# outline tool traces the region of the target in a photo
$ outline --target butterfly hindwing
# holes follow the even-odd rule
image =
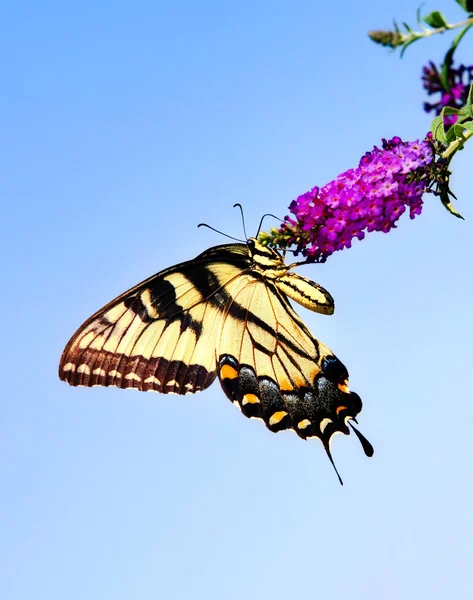
[[[348,434],[347,419],[356,417],[361,409],[361,401],[358,395],[348,391],[346,384],[348,373],[343,365],[326,346],[314,338],[293,310],[284,294],[280,292],[275,282],[254,279],[250,273],[246,273],[230,284],[232,301],[223,322],[217,348],[219,359],[219,379],[226,394],[248,417],[261,418],[273,433],[285,429],[293,429],[301,438],[318,437],[328,447],[331,437],[337,432]]]

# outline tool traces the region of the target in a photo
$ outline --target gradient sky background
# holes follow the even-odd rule
[[[332,450],[345,485],[341,487],[318,441],[301,442],[293,433],[271,434],[261,422],[245,419],[225,397],[218,384],[197,396],[162,396],[105,388],[70,388],[56,377],[62,348],[79,325],[106,302],[144,278],[227,239],[196,226],[201,220],[238,237],[244,235],[234,202],[243,203],[249,234],[254,234],[265,211],[284,215],[292,198],[356,165],[361,155],[384,137],[423,138],[431,119],[422,110],[421,68],[429,59],[440,60],[452,36],[436,37],[411,47],[403,60],[367,40],[368,29],[390,27],[394,18],[415,25],[416,2],[292,2],[10,2],[3,7],[0,53],[3,59],[0,105],[3,145],[1,152],[3,324],[2,370],[0,595],[4,600],[165,599],[317,598],[394,599],[463,597],[471,587],[473,510],[472,453],[472,226],[471,181],[472,147],[455,159],[453,185],[465,222],[451,217],[434,197],[428,197],[423,215],[414,222],[405,217],[390,235],[374,234],[321,265],[302,267],[300,272],[324,285],[336,299],[337,311],[331,318],[298,310],[316,336],[333,349],[349,369],[351,386],[365,401],[359,427],[376,448],[375,457],[367,459],[355,437],[336,436]],[[454,1],[439,1],[424,8],[444,10],[454,22],[464,17]],[[464,63],[473,63],[471,33],[458,52]]]

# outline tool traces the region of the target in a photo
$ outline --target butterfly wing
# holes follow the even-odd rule
[[[217,346],[220,382],[227,396],[249,417],[261,418],[272,432],[291,428],[302,438],[319,437],[330,457],[329,443],[335,433],[349,434],[347,421],[356,417],[362,406],[361,400],[357,394],[349,392],[347,387],[348,371],[329,349],[313,336],[292,308],[285,294],[278,289],[277,282],[258,277],[248,272],[230,284],[232,301],[224,316]]]
[[[64,350],[59,367],[59,377],[72,385],[133,387],[143,391],[152,390],[163,393],[192,393],[207,388],[216,378],[215,346],[224,312],[223,308],[229,301],[225,286],[250,267],[247,245],[232,244],[211,248],[196,258],[161,272],[119,296],[87,320],[72,337]]]

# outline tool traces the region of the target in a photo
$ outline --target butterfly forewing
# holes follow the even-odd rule
[[[59,377],[72,385],[133,387],[143,391],[152,390],[164,393],[190,393],[204,389],[212,383],[216,375],[215,347],[217,335],[223,315],[222,307],[227,301],[225,285],[240,274],[245,266],[244,257],[237,253],[233,260],[241,265],[218,261],[218,253],[208,251],[196,259],[166,270],[138,285],[113,301],[89,319],[75,334],[64,351],[59,368]],[[228,246],[223,246],[221,253],[225,255]]]

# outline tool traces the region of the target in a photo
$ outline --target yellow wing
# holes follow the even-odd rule
[[[314,337],[293,310],[285,294],[278,289],[277,278],[273,281],[257,278],[250,272],[242,275],[228,285],[232,300],[226,311],[217,343],[220,382],[227,396],[236,404],[246,416],[262,419],[271,431],[276,432],[285,429],[292,429],[302,438],[319,437],[331,459],[329,444],[334,434],[339,433],[349,434],[348,421],[356,418],[363,405],[358,395],[349,391],[347,385],[348,373],[345,367],[328,348]],[[373,453],[371,445],[356,431],[368,456]],[[298,283],[303,289],[308,283],[302,277]],[[293,277],[291,283],[297,284]]]
[[[207,388],[216,378],[215,346],[223,315],[223,307],[228,301],[225,285],[249,267],[247,246],[233,244],[209,249],[194,260],[186,262],[161,272],[121,295],[87,320],[73,336],[64,350],[59,367],[59,377],[72,385],[133,387],[143,391],[152,390],[163,393],[191,393]]]

